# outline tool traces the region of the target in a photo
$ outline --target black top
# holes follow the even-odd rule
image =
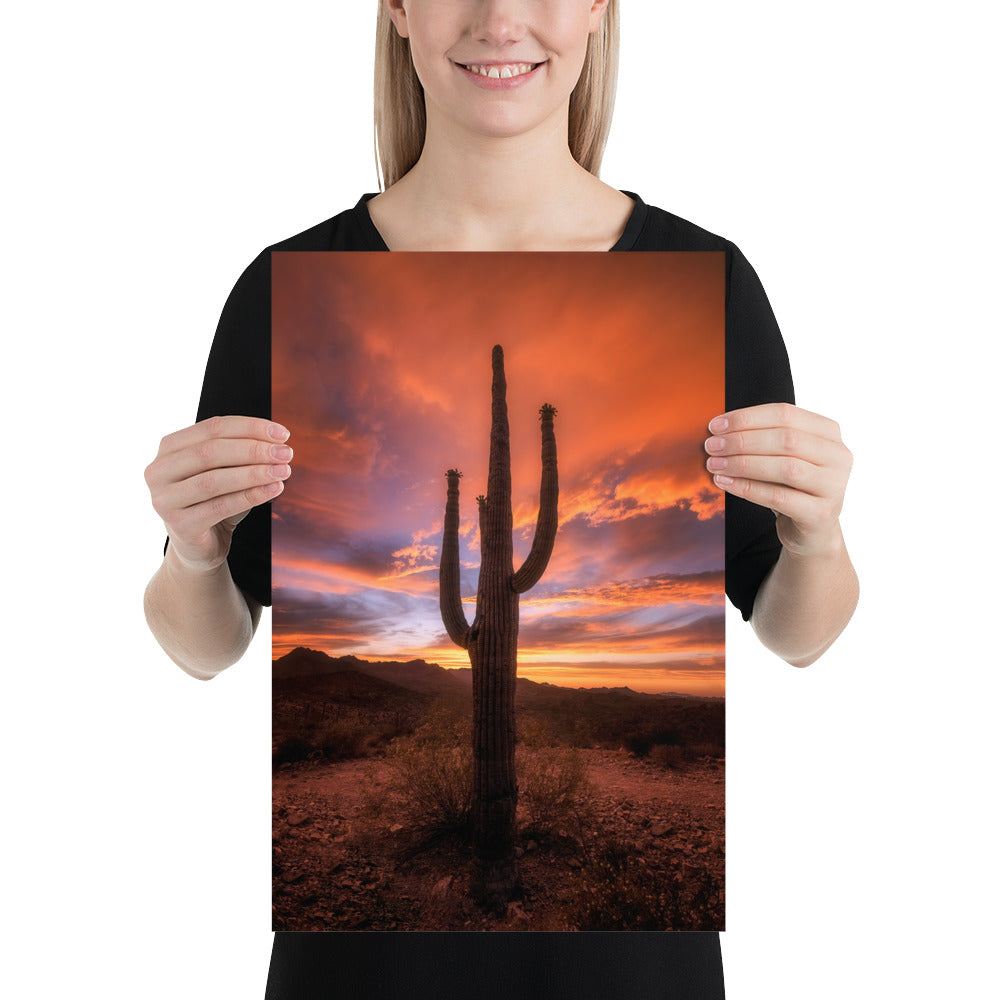
[[[724,994],[720,942],[718,932],[349,932],[276,932],[267,989],[267,1000],[423,1000],[510,1000],[607,1000],[721,1000]],[[270,417],[271,251],[389,251],[365,205],[375,192],[363,194],[355,206],[301,233],[266,248],[243,271],[224,305],[207,365],[197,419],[229,414]],[[625,229],[612,251],[724,251],[726,255],[726,410],[775,401],[795,402],[786,349],[766,295],[753,268],[735,244],[623,191],[636,202]],[[728,495],[725,499],[726,593],[748,621],[758,587],[781,553],[772,511]],[[258,603],[270,606],[270,503],[253,509],[234,532],[228,563],[235,583]]]

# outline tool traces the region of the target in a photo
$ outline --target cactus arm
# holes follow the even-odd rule
[[[439,574],[439,600],[442,619],[449,636],[460,648],[468,648],[470,629],[461,604],[458,532],[459,516],[459,480],[461,473],[451,468],[447,473],[448,485],[442,544],[442,551]]]
[[[538,519],[530,553],[520,569],[514,574],[511,584],[513,591],[523,593],[531,589],[541,578],[546,568],[553,548],[558,522],[558,481],[554,417],[557,411],[547,403],[540,408],[542,443],[542,472]]]
[[[486,539],[488,532],[488,512],[487,499],[485,495],[480,494],[476,499],[479,510],[480,542],[481,561],[485,557]],[[470,648],[474,644],[482,622],[482,586],[485,581],[482,574],[480,574],[480,589],[477,597],[476,612],[468,636],[468,643]]]

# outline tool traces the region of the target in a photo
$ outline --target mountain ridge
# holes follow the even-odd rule
[[[322,651],[300,646],[272,661],[272,681],[277,682],[336,674],[351,671],[374,677],[415,691],[428,692],[472,690],[472,667],[446,668],[419,658],[408,660],[366,660],[350,653],[335,658]],[[639,692],[627,686],[574,687],[517,677],[517,688],[523,691],[582,692],[641,698],[673,698],[715,701],[724,701],[724,697],[676,692]]]

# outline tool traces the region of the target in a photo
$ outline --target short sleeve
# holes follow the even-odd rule
[[[270,325],[271,321],[270,250],[259,254],[241,274],[224,305],[207,362],[196,421],[219,415],[242,415],[271,418],[270,367]],[[271,605],[270,528],[271,506],[270,502],[253,508],[235,529],[228,558],[230,571],[236,585],[261,605]]]
[[[726,290],[726,411],[771,402],[795,402],[792,378],[786,348],[769,301],[756,273],[738,247],[730,243]],[[776,533],[774,512],[728,493],[725,500],[726,565],[726,593],[745,619],[749,621],[759,586],[780,556],[781,544]]]

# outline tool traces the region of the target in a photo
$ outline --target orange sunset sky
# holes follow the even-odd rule
[[[477,494],[485,493],[490,435],[491,348],[504,346],[511,443],[515,570],[531,549],[541,476],[539,406],[554,404],[559,478],[559,526],[550,563],[539,584],[521,598],[518,675],[573,687],[628,686],[636,690],[724,694],[724,501],[704,468],[706,422],[724,410],[724,256],[721,252],[529,253],[273,252],[272,257],[272,416],[291,430],[292,474],[272,513],[273,652],[276,658],[297,645],[370,659],[425,659],[448,667],[469,667],[468,654],[448,640],[438,608],[438,570],[448,468],[461,469],[460,560],[466,617],[473,620],[479,560]]]

